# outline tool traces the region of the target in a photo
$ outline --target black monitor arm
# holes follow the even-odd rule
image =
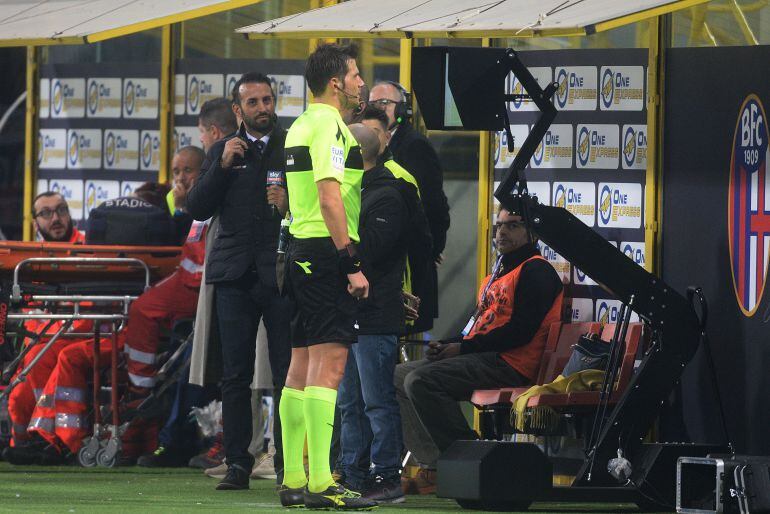
[[[605,463],[621,449],[631,459],[641,447],[642,440],[657,416],[661,405],[679,381],[684,367],[692,358],[699,344],[701,330],[696,312],[690,302],[667,284],[626,257],[620,250],[563,208],[542,205],[528,194],[523,171],[556,115],[556,110],[551,99],[559,84],[550,84],[543,91],[513,50],[508,50],[506,64],[521,82],[529,97],[540,108],[541,114],[494,194],[504,207],[521,216],[537,237],[632,309],[647,322],[652,331],[652,343],[627,389],[611,413],[597,441],[593,455],[589,455],[575,481],[575,485],[618,485],[601,464],[590,477],[591,456],[598,463]],[[506,124],[507,129],[507,110],[504,105]]]

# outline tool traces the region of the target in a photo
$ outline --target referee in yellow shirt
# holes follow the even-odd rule
[[[315,100],[291,127],[285,145],[287,186],[292,220],[290,231],[292,238],[286,257],[288,288],[297,310],[292,326],[292,357],[280,408],[284,449],[284,481],[279,491],[282,506],[291,507],[365,510],[376,507],[376,502],[370,501],[334,482],[330,471],[329,456],[337,391],[344,372],[349,345],[356,341],[355,320],[357,298],[367,298],[369,285],[362,271],[354,245],[359,241],[358,231],[363,165],[360,149],[344,120],[359,106],[362,81],[356,62],[356,47],[324,43],[307,59],[305,77]],[[306,435],[308,444],[309,478],[304,474],[303,449]]]

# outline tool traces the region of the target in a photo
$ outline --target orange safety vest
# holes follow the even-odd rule
[[[511,271],[495,280],[491,285],[486,293],[486,298],[482,305],[484,290],[492,275],[487,276],[480,287],[478,300],[480,312],[468,335],[463,338],[468,340],[479,334],[486,334],[510,322],[513,310],[516,287],[518,283],[521,271],[526,263],[538,259],[548,262],[544,257],[537,255],[529,258]],[[545,347],[549,328],[552,323],[560,321],[563,297],[563,291],[561,291],[541,323],[533,338],[526,344],[512,348],[500,353],[501,358],[519,373],[533,381],[535,381]]]
[[[84,233],[80,232],[76,227],[73,227],[72,235],[68,241],[69,243],[80,244],[85,244],[85,237]]]

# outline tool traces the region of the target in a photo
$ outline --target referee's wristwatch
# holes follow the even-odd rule
[[[361,266],[361,261],[357,254],[356,246],[352,243],[348,243],[344,248],[337,250],[339,268],[340,272],[346,275],[350,274],[354,274],[362,271]]]

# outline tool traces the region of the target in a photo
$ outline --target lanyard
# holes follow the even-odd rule
[[[467,336],[470,332],[475,324],[478,316],[483,310],[485,308],[488,292],[492,284],[498,277],[503,267],[502,265],[503,255],[500,255],[496,261],[489,279],[482,292],[481,298],[478,305],[473,314],[464,328],[461,332],[463,336]]]

